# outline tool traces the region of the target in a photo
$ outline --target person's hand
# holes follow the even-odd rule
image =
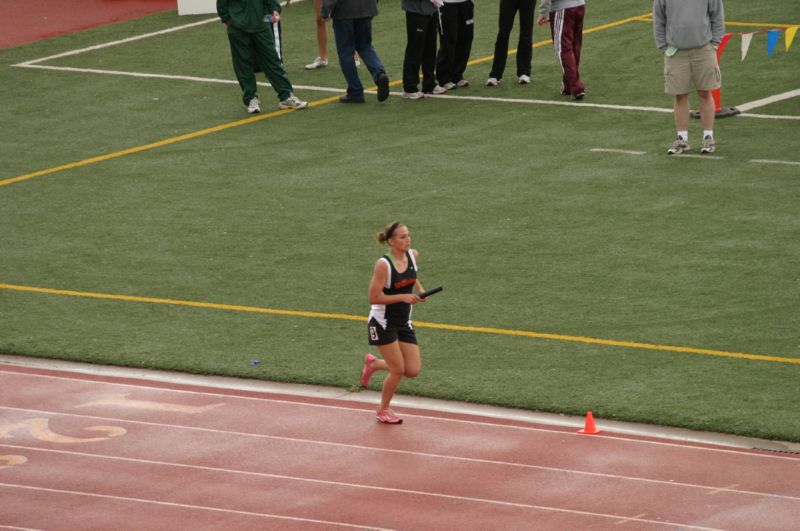
[[[230,27],[232,23],[232,18],[229,18],[226,22],[225,20],[225,25],[228,27]]]
[[[440,8],[444,5],[444,0],[431,0],[431,2],[435,7]]]
[[[273,11],[272,16],[272,23],[275,24],[279,23],[280,21],[280,15],[277,11]]]
[[[403,297],[403,302],[410,304],[416,304],[416,303],[421,301],[420,297],[416,294],[412,293],[413,294],[405,294]]]
[[[538,24],[540,25],[544,25],[549,23],[549,18],[547,17],[540,17],[538,20]]]

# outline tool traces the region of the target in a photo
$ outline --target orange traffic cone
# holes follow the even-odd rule
[[[586,416],[585,425],[583,429],[578,430],[578,433],[584,434],[588,434],[592,435],[601,433],[601,430],[596,427],[592,412],[588,411]]]

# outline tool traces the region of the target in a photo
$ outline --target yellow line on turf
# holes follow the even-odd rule
[[[33,178],[52,174],[101,162],[158,148],[204,136],[251,123],[284,115],[295,111],[291,109],[284,109],[227,123],[186,134],[100,156],[92,157],[79,161],[6,179],[0,181],[0,187],[28,180]],[[310,108],[331,102],[337,100],[339,96],[335,96],[308,103]]]
[[[632,22],[645,20],[643,19],[649,15],[647,12],[647,14],[636,16],[584,30],[583,35],[615,27]],[[494,60],[492,55],[469,61],[467,65],[475,65]],[[536,48],[552,44],[552,39],[543,40],[535,42],[531,47]],[[509,50],[508,55],[516,54],[519,49],[515,49]],[[543,27],[549,28],[549,26],[540,26]]]
[[[761,23],[743,22],[739,22],[725,21],[725,26],[750,27],[756,27],[774,28],[776,29],[781,28],[785,28],[792,27],[798,24],[775,24]]]
[[[292,111],[287,109],[231,122],[194,132],[170,138],[152,143],[86,159],[79,161],[10,178],[0,180],[0,186],[5,186],[39,177],[85,166],[170,145],[176,143],[204,136],[269,118],[277,117]],[[585,30],[584,35],[622,25],[635,21],[641,21],[650,14],[646,14],[629,18]],[[337,101],[339,96],[334,96],[309,103],[309,108]],[[493,55],[468,62],[473,65],[492,60]],[[535,43],[533,47],[539,47],[550,44],[553,40],[546,40]],[[399,85],[400,81],[396,81],[389,84],[393,86]],[[509,55],[518,52],[514,49],[509,51]]]
[[[723,351],[708,349],[655,344],[556,334],[519,330],[496,328],[466,326],[415,321],[415,327],[464,332],[525,337],[539,339],[594,344],[615,347],[663,351],[675,352],[771,362],[795,364],[800,365],[800,358],[793,358]],[[288,310],[171,299],[75,291],[8,284],[0,284],[0,289],[46,294],[121,301],[171,305],[232,311],[290,316],[348,320],[364,322],[366,317],[346,314]]]

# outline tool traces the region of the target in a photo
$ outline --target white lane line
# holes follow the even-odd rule
[[[87,52],[119,45],[166,34],[214,22],[219,20],[218,16],[210,19],[205,19],[201,21],[179,26],[173,27],[158,31],[109,42],[84,48],[69,51],[54,55],[19,63],[11,66],[25,67],[29,67],[38,63],[55,59],[81,54]]]
[[[603,148],[593,148],[589,151],[594,152],[611,153],[615,153],[633,155],[643,155],[647,153],[643,151],[636,151],[619,149]]]
[[[238,85],[238,80],[178,75],[158,74],[142,72],[135,72],[85,68],[42,65],[25,65],[24,68],[32,68],[46,70],[83,73],[123,76],[142,78],[160,79],[209,83]],[[324,92],[339,93],[345,92],[345,89],[329,87],[302,85],[293,85],[294,88]],[[258,86],[271,87],[271,84],[264,82],[257,82]]]
[[[794,161],[773,160],[765,159],[754,159],[749,161],[749,162],[753,163],[766,164],[789,165],[796,166],[800,166],[800,162]]]
[[[369,490],[416,496],[437,498],[462,502],[474,502],[484,504],[578,515],[584,515],[618,520],[625,517],[621,515],[566,509],[549,506],[455,495],[436,492],[377,486],[276,474],[226,469],[222,468],[180,464],[148,460],[89,455],[89,457],[95,457],[143,464],[184,468],[214,472],[232,473],[241,475],[317,484],[328,486]],[[0,486],[28,488],[36,490],[63,492],[74,494],[153,503],[186,507],[186,505],[167,502],[72,491],[62,491],[54,489],[0,483]],[[631,518],[631,520],[653,524],[676,526],[683,528],[707,530],[716,528],[709,528],[680,523],[642,519]],[[227,512],[241,512],[231,510],[210,508]],[[203,506],[187,506],[192,508],[209,509]],[[58,450],[57,453],[73,453]],[[259,515],[259,513],[244,513],[246,514]],[[355,527],[348,524],[339,524],[351,527]],[[273,517],[275,515],[263,515]]]
[[[725,157],[711,155],[707,154],[686,154],[684,153],[679,155],[674,155],[673,158],[691,158],[700,159],[719,160],[723,160]]]
[[[782,120],[800,120],[800,116],[786,115],[771,115],[759,114],[747,113],[743,113],[735,116],[739,117],[763,119]]]
[[[79,379],[59,376],[22,373],[0,369],[0,373],[48,379],[65,380],[71,382],[102,384],[110,386],[130,387],[136,389],[148,389],[157,391],[223,398],[232,398],[242,400],[267,402],[309,407],[364,413],[373,410],[355,407],[337,406],[261,397],[242,396],[234,394],[216,393],[208,391],[194,391],[130,384]],[[684,450],[697,450],[706,452],[732,454],[767,459],[795,460],[792,456],[772,455],[732,449],[689,445],[658,441],[621,438],[613,437],[615,442],[669,447]],[[472,420],[447,418],[434,416],[404,413],[405,417],[462,424],[481,426],[519,431],[552,433],[564,436],[573,436],[581,438],[586,436],[576,432],[536,427],[511,425]],[[48,414],[53,412],[29,409],[0,406],[0,409],[8,409]],[[605,438],[603,434],[594,437]],[[60,413],[56,414],[72,415],[68,413]],[[426,409],[420,407],[414,409]]]
[[[54,55],[28,61],[11,66],[28,67],[46,61],[80,54],[96,50],[133,42],[140,40],[163,35],[215,22],[221,23],[219,17],[215,17],[206,19],[192,23],[176,26],[153,32],[88,47],[69,51]],[[304,0],[281,1],[281,6],[285,6],[298,3]]]
[[[800,88],[780,94],[778,94],[743,104],[737,105],[737,107],[740,111],[745,112],[757,108],[766,106],[778,102],[797,97],[800,97]]]
[[[48,488],[17,484],[0,483],[0,487],[28,490],[43,492],[107,499],[118,501],[132,502],[187,509],[191,509],[265,518],[285,520],[360,529],[365,529],[389,531],[383,528],[329,521],[295,517],[264,513],[227,509],[215,507],[169,502],[148,499],[101,494],[95,493]]]
[[[691,483],[670,481],[597,472],[591,472],[565,468],[460,456],[452,455],[349,444],[290,437],[189,426],[174,425],[159,423],[53,412],[49,414],[97,420],[101,419],[112,422],[121,422],[151,427],[201,432],[217,435],[226,435],[304,444],[353,450],[393,454],[437,460],[453,461],[466,463],[525,469],[592,477],[606,480],[610,479],[664,486],[697,489],[704,491],[714,490],[718,488]],[[0,446],[18,450],[37,450],[110,459],[131,459],[121,457],[90,454],[63,450],[44,450],[0,442]],[[800,502],[800,497],[751,491],[729,489],[731,493],[767,498],[783,499]],[[36,411],[41,415],[48,412]],[[2,407],[2,409],[18,409],[12,408]],[[190,467],[191,465],[179,465]],[[142,461],[136,459],[131,461]]]
[[[651,112],[666,113],[673,113],[673,108],[665,108],[642,106],[635,106],[591,103],[584,100],[578,102],[551,100],[529,99],[504,98],[481,96],[456,96],[444,94],[446,95],[429,95],[428,98],[435,99],[445,99],[462,100],[485,101],[511,103],[561,106],[574,107],[586,107],[603,109],[622,110]]]

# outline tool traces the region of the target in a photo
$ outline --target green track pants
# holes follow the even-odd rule
[[[230,44],[234,71],[243,92],[243,101],[246,106],[257,94],[256,78],[253,68],[253,53],[257,57],[258,64],[269,82],[277,93],[280,101],[290,97],[293,89],[276,51],[274,38],[269,26],[265,25],[265,30],[253,33],[239,30],[233,27],[228,27],[227,32]]]

